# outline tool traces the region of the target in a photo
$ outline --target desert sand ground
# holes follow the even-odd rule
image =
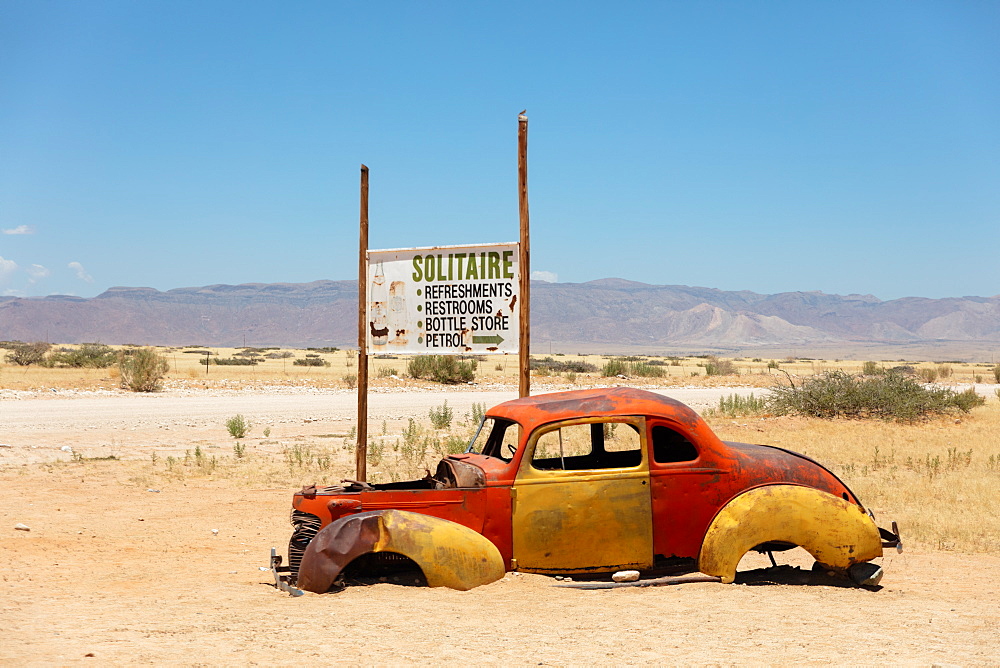
[[[223,420],[238,412],[253,417],[257,457],[294,442],[342,441],[354,419],[355,393],[345,389],[200,390],[176,388],[149,397],[106,391],[47,390],[7,394],[0,404],[0,662],[8,665],[125,664],[234,665],[298,665],[304,662],[402,664],[452,661],[531,665],[677,663],[719,664],[790,663],[999,664],[1000,653],[1000,557],[908,547],[901,555],[892,550],[881,560],[887,573],[878,591],[837,586],[833,581],[752,570],[766,566],[766,558],[745,557],[741,583],[588,591],[559,588],[551,577],[508,574],[502,581],[467,592],[380,584],[327,595],[288,596],[272,588],[266,566],[269,547],[287,544],[290,495],[304,480],[261,484],[251,475],[156,476],[149,473],[151,456],[179,458],[196,446],[220,456],[233,454]],[[445,400],[461,416],[476,403],[492,404],[514,396],[514,390],[446,391],[384,388],[371,396],[372,430],[384,419],[392,428],[412,417],[421,418]],[[699,409],[715,404],[723,388],[693,388],[666,392]],[[808,569],[812,559],[798,549],[778,559]]]

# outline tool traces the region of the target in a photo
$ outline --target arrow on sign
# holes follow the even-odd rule
[[[472,338],[474,344],[491,344],[498,345],[505,340],[499,335],[483,336],[475,336],[475,334]]]

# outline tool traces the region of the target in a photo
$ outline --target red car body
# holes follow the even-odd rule
[[[698,414],[683,404],[660,394],[629,388],[614,388],[553,393],[507,401],[487,411],[484,423],[493,433],[478,433],[467,453],[447,456],[434,476],[420,481],[355,487],[307,488],[294,496],[293,519],[297,529],[289,551],[292,570],[316,531],[357,514],[391,509],[413,512],[459,524],[485,537],[499,552],[505,569],[549,573],[611,572],[628,566],[647,571],[678,560],[698,560],[714,520],[735,498],[759,487],[792,486],[816,490],[863,511],[859,499],[836,475],[808,457],[776,447],[721,441]],[[566,457],[562,435],[573,427],[593,436],[592,452]],[[614,450],[604,436],[610,432],[626,435],[637,444],[630,450]],[[558,444],[559,456],[540,457],[543,440]],[[771,547],[791,547],[778,540]],[[883,530],[883,538],[896,538]]]

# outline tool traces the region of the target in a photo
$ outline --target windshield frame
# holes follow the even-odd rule
[[[497,417],[488,415],[483,417],[465,452],[495,458],[508,463],[512,460],[520,448],[521,442],[522,426],[517,422],[508,418]],[[516,450],[509,457],[505,456],[504,437],[512,426],[517,427],[517,434],[514,445]],[[488,421],[492,423],[489,433],[483,434]],[[477,451],[476,446],[481,442],[481,448]]]

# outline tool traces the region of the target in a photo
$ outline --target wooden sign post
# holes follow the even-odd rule
[[[356,480],[366,482],[367,471],[368,392],[369,378],[369,327],[373,336],[372,345],[378,352],[388,345],[404,347],[417,343],[431,349],[439,339],[452,341],[443,334],[430,332],[441,320],[460,320],[461,336],[468,334],[468,343],[446,345],[453,349],[443,354],[467,353],[475,346],[486,346],[486,353],[507,354],[500,345],[504,340],[500,332],[514,325],[512,317],[517,306],[519,373],[519,397],[530,396],[530,310],[529,221],[527,191],[527,117],[523,111],[518,116],[518,180],[520,236],[517,252],[517,293],[513,288],[514,275],[513,244],[472,247],[439,247],[424,249],[399,249],[395,251],[369,251],[368,168],[361,164],[360,207],[358,341],[358,371],[357,375],[358,413],[356,452]],[[502,280],[493,280],[492,290],[501,291],[511,298],[505,315],[502,308],[490,310],[496,319],[480,317],[485,311],[469,311],[480,314],[467,329],[465,318],[424,317],[417,321],[416,331],[410,332],[410,327],[394,330],[396,337],[389,339],[390,327],[406,309],[404,296],[408,280],[391,280],[388,295],[382,295],[389,266],[396,256],[406,256],[414,269],[413,281],[420,281],[419,275],[425,275],[428,282],[445,281],[453,284],[481,279],[511,279],[505,287]],[[414,307],[419,313],[424,304],[435,305],[437,299],[416,289],[416,295],[425,301]],[[368,293],[370,261],[376,257],[376,274],[373,282],[372,295]],[[473,297],[465,300],[474,307],[478,302],[495,303]],[[373,321],[369,316],[369,307],[377,315]],[[467,294],[475,295],[477,291],[469,289]]]
[[[518,180],[520,235],[519,271],[521,300],[520,305],[519,360],[519,397],[526,397],[530,395],[530,311],[529,218],[527,184],[527,141],[528,119],[523,110],[518,117]]]
[[[367,166],[361,164],[359,271],[359,279],[358,344],[359,348],[357,381],[358,401],[358,415],[356,457],[356,480],[364,482],[366,477],[368,409],[367,403],[368,395],[368,379],[367,322],[367,282],[368,268],[367,264],[369,222],[368,211],[368,186],[369,174]]]

